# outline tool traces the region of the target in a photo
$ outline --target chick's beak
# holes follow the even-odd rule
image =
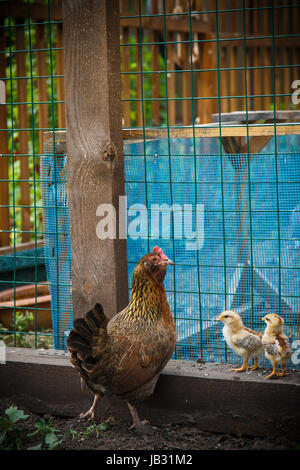
[[[220,315],[217,319],[217,321],[222,321],[223,319],[222,315]]]

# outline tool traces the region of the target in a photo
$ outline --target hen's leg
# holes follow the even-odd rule
[[[231,371],[238,372],[243,372],[247,370],[247,365],[248,359],[245,359],[243,362],[242,366],[240,368],[234,369],[236,368],[230,370],[233,370]]]
[[[135,407],[128,402],[127,403],[133,420],[133,424],[131,425],[129,429],[135,429],[141,426],[142,425],[148,424],[148,421],[146,420],[141,421],[138,415],[138,413]]]
[[[80,419],[84,419],[87,418],[91,420],[93,420],[94,419],[96,410],[100,396],[99,394],[95,394],[93,403],[91,407],[87,412],[83,413],[80,414]]]

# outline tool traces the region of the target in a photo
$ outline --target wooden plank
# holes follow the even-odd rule
[[[216,69],[217,63],[217,56],[216,43],[209,40],[214,39],[214,35],[206,35],[204,39],[208,42],[203,42],[201,46],[201,69],[209,70],[211,69]],[[202,97],[209,98],[217,95],[216,90],[218,89],[217,82],[217,72],[214,70],[203,72],[202,71],[200,80],[202,80]],[[202,101],[202,105],[200,119],[201,124],[207,123],[211,121],[211,115],[218,110],[218,103],[217,99],[206,99]]]
[[[192,76],[190,71],[186,71],[181,75],[183,75],[182,80],[182,93],[181,97],[183,98],[182,105],[183,103],[183,113],[182,111],[183,119],[183,125],[186,126],[192,125],[192,111],[191,90],[191,84]],[[183,48],[185,60],[184,58],[184,66],[185,70],[191,69],[190,50],[190,44],[185,44]],[[189,38],[187,35],[183,36],[183,40],[188,40]]]
[[[169,125],[176,125],[176,102],[172,98],[176,98],[176,73],[167,73],[167,88],[166,92],[168,100],[167,104],[168,110],[168,121]],[[166,45],[166,49],[167,71],[175,71],[175,67],[173,48],[176,46]],[[163,27],[163,38],[165,33],[167,43],[168,42],[174,40],[174,33],[167,29],[165,32]],[[172,11],[173,6],[171,0],[166,0],[166,13]]]
[[[142,91],[142,76],[141,71],[142,64],[141,60],[142,50],[142,46],[140,45],[135,46],[136,52],[136,70],[137,74],[135,75],[136,81],[136,97],[138,101],[136,101],[136,114],[137,112],[136,126],[139,127],[143,125],[143,114]],[[140,39],[140,31],[138,27],[135,34],[136,36],[136,42],[139,43],[143,41],[143,30]]]
[[[190,29],[189,26],[188,21],[183,21],[187,16],[171,17],[166,16],[165,25],[166,23],[166,30],[170,32],[176,32],[189,33]],[[142,28],[150,30],[163,31],[164,27],[164,20],[162,16],[156,17],[142,17]],[[211,26],[207,22],[200,20],[196,20],[192,19],[192,24],[193,32],[198,33],[211,33]],[[121,26],[126,27],[139,28],[139,18],[133,17],[128,18],[121,18]]]
[[[9,223],[9,189],[7,181],[1,181],[0,184],[0,246],[5,246],[10,244]],[[8,155],[8,141],[7,118],[7,105],[0,105],[0,128],[5,130],[0,131],[0,154]],[[9,159],[7,155],[6,157],[0,156],[0,179],[8,180]],[[4,54],[0,54],[0,76],[5,78],[6,74],[5,70],[6,68],[6,59]],[[4,51],[6,46],[6,39],[3,33],[0,36],[0,51]],[[0,19],[0,27],[4,22]]]
[[[14,247],[15,246],[6,246],[0,247],[0,256],[8,254],[12,254],[16,252],[35,249],[36,247],[38,248],[44,246],[44,241],[42,240],[38,240],[35,242],[27,242],[19,244]]]
[[[47,78],[38,78],[37,80],[38,102],[39,100],[38,111],[38,120],[40,128],[49,128],[48,113],[48,104],[43,104],[48,100],[47,91]],[[46,51],[36,51],[37,71],[38,76],[43,77],[47,75],[47,66],[46,59],[47,61]],[[36,25],[36,47],[40,49],[46,48],[45,33],[45,28],[44,24],[39,24],[41,25]],[[43,131],[39,131],[39,153],[43,155]],[[51,126],[55,123],[51,122]]]
[[[58,103],[58,124],[59,128],[64,129],[66,126],[65,103]],[[56,50],[57,64],[57,75],[64,75],[64,50]],[[57,87],[58,101],[65,101],[65,93],[64,78],[57,78]],[[63,24],[57,24],[56,29],[56,44],[57,48],[63,48]]]
[[[158,45],[154,44],[151,47],[151,67],[152,71],[156,71],[160,70],[159,61],[159,56],[160,50]],[[152,80],[152,98],[160,98],[160,75],[157,73],[153,73],[151,78]],[[153,100],[152,103],[152,120],[155,126],[160,124],[160,101]],[[158,31],[153,30],[150,37],[152,42],[160,42],[160,35]],[[158,13],[158,0],[152,0],[151,5],[151,10],[152,14]]]
[[[30,230],[31,226],[30,219],[30,185],[29,180],[30,176],[28,150],[28,132],[19,132],[19,153],[24,155],[20,157],[20,180],[21,178],[20,187],[21,190],[20,205],[28,207],[21,207],[21,239],[23,243],[30,241]],[[26,128],[28,125],[28,109],[26,104],[20,104],[18,107],[18,124],[19,128]],[[26,76],[26,53],[18,53],[16,56],[16,62],[17,76],[22,77]],[[18,102],[23,103],[27,103],[27,95],[26,91],[27,79],[21,79],[17,81],[17,90]],[[16,50],[23,50],[26,48],[25,43],[25,34],[24,27],[16,27]],[[19,24],[23,20],[18,20]]]
[[[125,73],[129,72],[130,56],[130,46],[125,46],[121,48],[122,66],[122,72],[126,74],[122,74],[122,96],[123,100],[128,100],[130,97],[130,76]],[[123,124],[125,127],[130,126],[131,121],[130,112],[131,105],[130,101],[123,101],[122,105],[123,107]],[[129,27],[122,27],[121,31],[122,41],[123,44],[129,44]],[[128,14],[128,0],[123,0],[121,4],[122,4],[122,14]]]
[[[252,122],[260,120],[274,120],[274,111],[263,110],[259,110],[255,111],[242,112],[240,111],[228,113],[221,113],[221,120],[223,123],[226,122],[238,121],[242,123],[247,121]],[[275,116],[277,121],[290,121],[295,122],[300,121],[300,112],[292,110],[277,110]],[[219,122],[219,114],[217,113],[212,115],[212,122]]]
[[[102,204],[110,204],[115,208],[117,221],[119,218],[119,195],[125,195],[122,129],[120,62],[120,39],[119,0],[90,0],[87,4],[85,0],[63,0],[65,61],[67,135],[69,212],[70,216],[72,263],[72,278],[74,317],[82,316],[97,302],[101,303],[107,316],[111,317],[128,304],[128,293],[126,241],[120,238],[100,240],[95,231],[100,218],[96,216],[97,208]]]
[[[194,130],[196,138],[205,137],[239,137],[265,136],[274,136],[274,124],[266,125],[249,125],[248,128],[244,125],[222,125],[221,136],[219,126],[217,123],[213,128],[213,124],[209,126],[195,126]],[[169,131],[170,138],[193,138],[193,127],[186,127],[174,128],[170,127],[169,130],[166,128],[145,128],[145,133],[146,139],[152,139],[167,138]],[[300,124],[293,124],[276,124],[276,135],[300,135]],[[142,138],[144,134],[144,129],[123,129],[123,139],[128,140]]]
[[[236,373],[232,372],[228,364],[212,363],[201,364],[191,361],[170,360],[160,375],[154,395],[139,406],[139,414],[150,421],[152,426],[166,427],[169,423],[177,425],[187,422],[192,423],[193,430],[250,436],[261,436],[286,438],[299,443],[300,435],[299,381],[300,373],[293,370],[288,377],[268,381],[264,380],[266,372],[263,368],[260,373],[240,374],[237,381]],[[68,354],[34,349],[7,347],[6,364],[1,370],[1,379],[0,398],[9,400],[14,397],[20,408],[43,415],[78,417],[79,412],[89,407],[92,400],[92,392],[86,387],[82,390],[79,373],[72,366]],[[100,422],[107,419],[108,411],[119,421],[129,423],[129,414],[125,402],[107,393],[101,400],[101,406],[97,408],[96,420]],[[220,396],[223,402],[220,407]]]

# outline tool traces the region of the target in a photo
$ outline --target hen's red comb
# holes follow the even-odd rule
[[[167,262],[167,264],[172,264],[173,266],[174,262],[169,259],[164,253],[162,249],[157,246],[155,246],[152,251],[159,254],[161,257],[163,261]]]
[[[168,257],[164,254],[164,253],[162,249],[157,246],[155,246],[152,251],[157,253],[160,254],[161,257],[166,258]]]

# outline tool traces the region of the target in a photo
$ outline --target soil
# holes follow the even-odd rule
[[[177,424],[167,424],[156,427],[146,426],[141,430],[129,430],[129,421],[124,419],[117,422],[112,415],[108,416],[104,422],[96,418],[94,422],[72,418],[34,414],[8,399],[2,399],[0,405],[0,417],[7,417],[4,411],[13,404],[30,416],[26,420],[22,420],[17,423],[20,428],[18,436],[18,448],[25,449],[41,444],[42,449],[50,448],[45,442],[45,432],[40,432],[31,437],[30,435],[38,429],[35,425],[43,419],[51,426],[58,438],[57,450],[165,450],[292,450],[299,449],[299,443],[287,440],[284,436],[276,438],[254,437],[212,433],[200,431],[193,423]],[[15,449],[16,436],[11,433],[2,444],[3,449],[7,448],[10,442]]]

